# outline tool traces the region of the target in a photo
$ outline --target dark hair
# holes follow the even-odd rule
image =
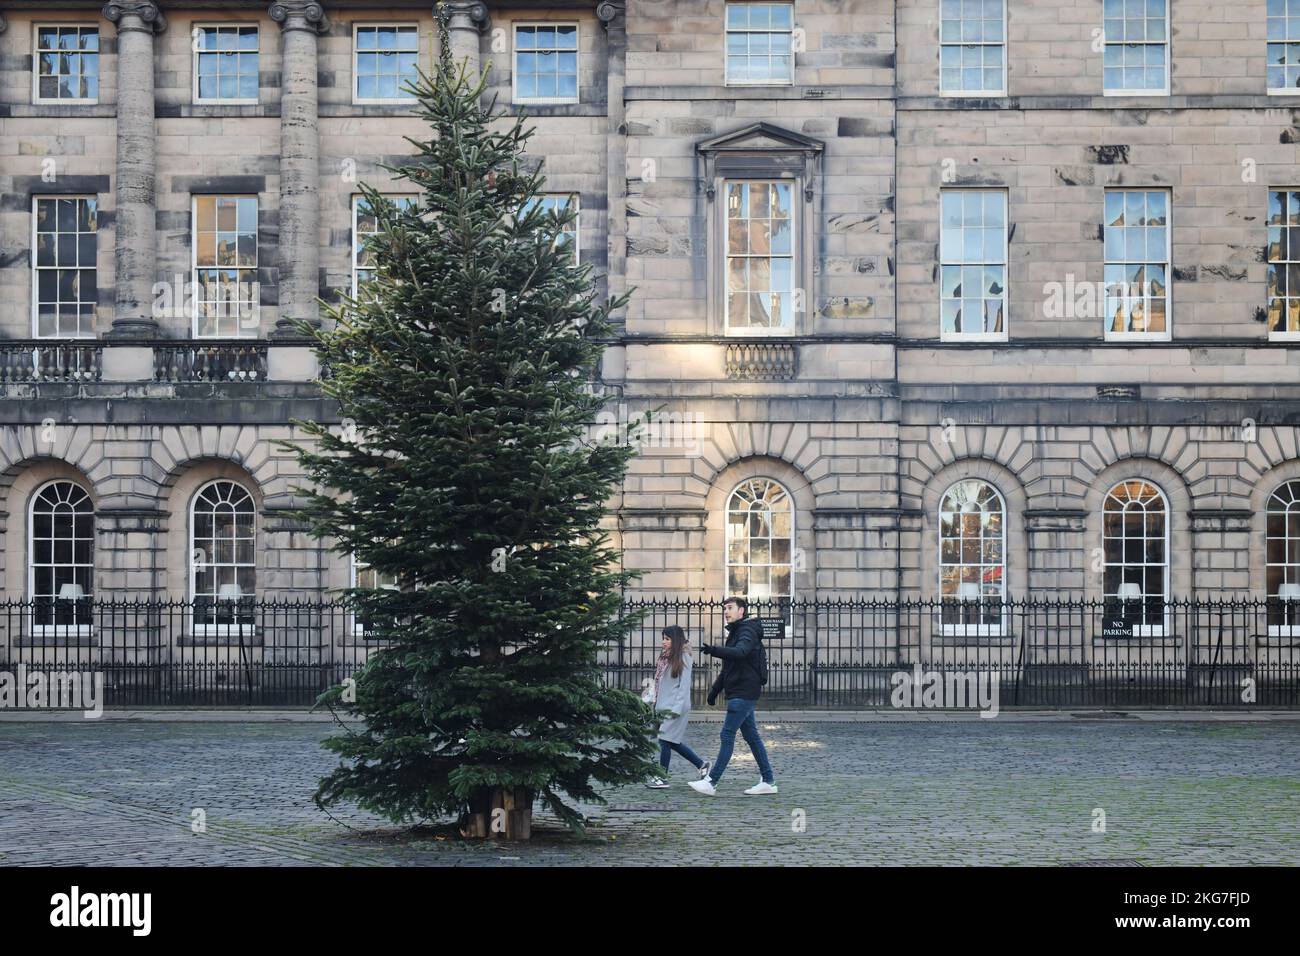
[[[687,639],[684,631],[680,626],[672,625],[665,628],[661,633],[671,641],[668,657],[671,674],[675,679],[680,676],[683,668],[683,661]]]
[[[742,611],[742,617],[747,614],[748,603],[745,597],[731,596],[724,601],[724,605],[727,603],[733,603]]]

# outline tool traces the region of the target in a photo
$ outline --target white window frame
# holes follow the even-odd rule
[[[46,488],[56,484],[70,484],[82,491],[91,502],[92,527],[97,525],[93,499],[88,489],[80,483],[67,478],[56,478],[41,483],[30,495],[27,508],[27,596],[33,604],[30,610],[30,633],[37,637],[60,636],[84,637],[94,634],[93,614],[92,610],[92,623],[63,625],[55,624],[37,624],[35,614],[35,537],[34,516],[37,499]],[[94,582],[96,541],[92,534],[91,543],[91,586],[86,595],[86,599],[94,599]],[[72,565],[61,565],[52,559],[50,567],[77,567],[74,553]],[[75,543],[75,529],[74,525],[74,547]]]
[[[1265,601],[1281,600],[1277,595],[1269,593],[1268,572],[1272,567],[1294,568],[1296,563],[1285,560],[1281,562],[1270,561],[1268,557],[1268,546],[1270,541],[1279,540],[1284,541],[1284,560],[1288,553],[1285,545],[1297,539],[1291,537],[1285,527],[1283,537],[1278,538],[1269,534],[1268,529],[1269,518],[1275,515],[1282,515],[1285,524],[1287,518],[1297,510],[1289,507],[1282,509],[1273,509],[1274,499],[1278,498],[1281,491],[1289,485],[1300,485],[1300,480],[1292,479],[1281,483],[1271,492],[1264,506],[1264,530],[1265,546],[1264,563],[1265,576],[1264,585]],[[1292,624],[1268,624],[1267,635],[1273,637],[1300,637],[1300,623]],[[1295,606],[1300,617],[1300,601],[1296,601]],[[1297,504],[1294,499],[1288,505]],[[1288,577],[1284,569],[1283,577]]]
[[[968,636],[987,637],[1000,637],[1008,633],[1008,605],[1006,593],[1006,578],[1008,566],[1007,543],[1007,524],[1008,520],[1006,499],[997,486],[984,478],[970,477],[960,479],[950,484],[940,497],[936,516],[937,542],[938,592],[941,605],[946,602],[961,602],[961,597],[953,598],[944,596],[942,574],[945,567],[964,567],[964,563],[953,565],[944,563],[943,554],[944,536],[942,522],[943,504],[958,485],[967,482],[976,482],[992,490],[998,501],[1002,518],[1000,536],[1001,573],[999,580],[1001,593],[999,622],[991,624],[946,623],[943,619],[943,607],[939,611],[939,633],[943,636],[964,637]]]
[[[1266,322],[1270,302],[1267,289],[1268,268],[1276,264],[1285,271],[1291,264],[1300,267],[1300,247],[1292,254],[1289,241],[1287,243],[1289,258],[1274,263],[1268,256],[1272,245],[1267,240],[1267,230],[1273,227],[1269,221],[1266,207],[1265,219],[1266,239],[1266,256],[1265,260],[1266,270],[1266,299],[1265,304]],[[1269,341],[1300,341],[1300,331],[1278,331],[1268,328],[1266,332]],[[1286,195],[1300,193],[1300,187],[1292,186],[1269,186],[1266,201],[1271,205],[1272,194],[1280,192]],[[1285,237],[1290,229],[1294,229],[1294,234],[1300,239],[1300,225],[1289,227],[1284,223],[1281,228]],[[1286,313],[1285,308],[1287,300],[1300,300],[1300,289],[1297,295],[1288,295],[1282,299],[1284,323]],[[1284,221],[1288,213],[1285,207],[1283,211]]]
[[[358,45],[359,32],[363,29],[381,29],[387,27],[398,28],[414,28],[417,42],[415,51],[418,67],[420,48],[420,24],[415,21],[370,21],[370,22],[353,22],[352,41],[352,105],[408,105],[417,102],[417,97],[400,95],[392,98],[379,97],[373,98],[361,97],[359,93],[359,80],[358,63],[360,51]],[[399,81],[399,94],[401,85]]]
[[[349,554],[349,587],[354,589],[358,587],[358,573],[361,568],[369,566],[358,562],[355,554]],[[367,632],[365,626],[356,616],[355,612],[351,615],[351,630],[354,637],[364,637]],[[378,590],[401,590],[400,585],[394,584],[380,584]]]
[[[740,595],[751,603],[772,604],[794,600],[797,593],[795,585],[797,538],[797,510],[794,498],[789,489],[783,482],[768,475],[761,474],[745,478],[735,484],[727,495],[723,507],[723,531],[724,589],[730,594],[731,570],[733,566],[730,555],[730,540],[727,535],[732,502],[741,488],[754,481],[770,482],[781,489],[789,506],[790,526],[789,538],[790,548],[790,592],[788,596],[771,595],[765,598],[751,597],[747,586],[746,593]],[[771,567],[781,567],[783,563],[773,562],[769,554],[769,584]],[[751,560],[742,566],[751,569],[756,565]],[[774,534],[769,541],[782,540]],[[746,541],[751,541],[747,532]]]
[[[793,0],[737,0],[733,2],[728,1],[724,5],[722,21],[722,51],[724,71],[724,86],[737,87],[790,87],[794,85],[795,63],[795,52],[793,48],[794,31],[797,27]],[[731,78],[727,46],[727,38],[732,31],[727,24],[727,7],[742,5],[790,6],[791,10],[791,24],[790,78],[786,80],[739,80]],[[759,32],[769,34],[777,33],[781,31],[744,29],[734,31],[740,33]]]
[[[581,261],[580,254],[581,228],[581,197],[579,192],[545,192],[538,195],[539,200],[552,199],[564,199],[573,204],[575,213],[572,236],[574,259],[574,265],[580,265]]]
[[[791,337],[797,334],[800,312],[792,308],[792,320],[790,326],[732,326],[730,319],[730,296],[728,287],[730,254],[729,247],[727,204],[728,187],[732,184],[774,184],[789,185],[791,192],[791,252],[789,257],[791,264],[792,295],[800,286],[800,279],[803,274],[801,257],[802,251],[799,241],[803,224],[802,182],[793,178],[759,176],[754,178],[723,177],[720,181],[721,201],[716,203],[721,220],[721,269],[720,286],[722,298],[721,311],[725,336],[736,338],[752,337],[757,338]]]
[[[939,216],[940,239],[939,244],[939,268],[937,288],[941,341],[962,342],[1006,342],[1009,337],[1010,311],[1010,277],[1009,254],[1010,212],[1009,191],[1003,188],[967,187],[954,187],[940,189]],[[1003,202],[1002,252],[1001,263],[1004,275],[1003,316],[1003,329],[1000,333],[995,331],[969,332],[948,331],[944,328],[943,315],[943,269],[946,263],[942,257],[943,217],[942,205],[944,194],[977,193],[999,193]],[[983,267],[989,263],[950,263],[955,266],[977,265]]]
[[[98,93],[93,97],[57,97],[49,98],[40,96],[39,89],[40,74],[39,69],[39,31],[43,28],[91,28],[97,31],[99,48],[95,52],[99,60],[100,71],[98,75],[102,83],[103,32],[98,23],[79,21],[59,21],[53,22],[44,21],[32,23],[32,105],[70,105],[91,106],[98,105],[99,101]]]
[[[1172,51],[1170,21],[1171,6],[1169,0],[1165,0],[1164,37],[1163,41],[1139,41],[1111,40],[1106,35],[1106,22],[1104,0],[1103,1],[1102,17],[1103,21],[1102,30],[1103,43],[1102,52],[1102,90],[1104,96],[1130,97],[1139,96],[1169,96],[1171,91],[1170,78]],[[1163,46],[1165,50],[1163,87],[1159,90],[1147,89],[1130,89],[1108,90],[1105,84],[1105,53],[1110,46],[1135,46]]]
[[[1281,17],[1269,16],[1266,11],[1266,22],[1265,51],[1266,55],[1265,68],[1266,91],[1269,96],[1291,96],[1300,95],[1300,87],[1275,87],[1268,85],[1268,80],[1270,64],[1267,57],[1268,47],[1275,45],[1287,46],[1293,44],[1300,47],[1300,36],[1293,40],[1286,38],[1279,40],[1272,40],[1267,33],[1267,27],[1271,25],[1271,21],[1279,19],[1289,26],[1290,21],[1294,19],[1300,22],[1300,9],[1294,17],[1284,9]]]
[[[217,624],[197,623],[196,618],[198,564],[194,561],[197,550],[195,535],[195,507],[203,491],[215,484],[225,482],[235,485],[247,495],[253,507],[251,517],[252,525],[254,590],[250,596],[255,603],[257,596],[257,513],[256,500],[247,486],[241,481],[229,478],[216,478],[202,482],[192,494],[187,505],[188,552],[187,559],[189,609],[187,615],[189,628],[195,637],[251,636],[256,634],[257,627],[255,623],[237,624]],[[221,566],[246,567],[251,566],[235,563]]]
[[[355,554],[349,554],[350,575],[349,578],[349,587],[354,588],[358,588],[358,576],[360,571],[370,567],[367,563],[358,561]],[[400,586],[396,584],[380,584],[377,589],[384,590],[401,590]]]
[[[1168,497],[1161,486],[1150,479],[1138,476],[1131,476],[1110,482],[1102,499],[1101,508],[1101,538],[1103,565],[1103,583],[1102,587],[1103,609],[1106,601],[1120,598],[1105,594],[1105,573],[1113,564],[1106,558],[1106,545],[1108,540],[1127,540],[1123,539],[1108,539],[1105,530],[1106,503],[1120,485],[1131,482],[1140,482],[1154,488],[1159,496],[1164,511],[1163,560],[1163,594],[1162,624],[1134,624],[1132,637],[1163,637],[1170,633],[1171,563],[1172,512]],[[1122,560],[1117,564],[1124,567],[1129,562]],[[1143,567],[1147,566],[1144,558]],[[1144,591],[1143,600],[1147,597]]]
[[[1156,341],[1171,341],[1173,320],[1173,277],[1172,254],[1173,216],[1173,190],[1167,187],[1106,187],[1103,191],[1102,230],[1103,244],[1103,275],[1102,314],[1104,341],[1129,342]],[[1127,265],[1130,260],[1114,261],[1107,258],[1104,247],[1106,223],[1105,201],[1107,196],[1116,193],[1161,193],[1166,195],[1165,253],[1163,261],[1165,266],[1165,329],[1160,332],[1111,331],[1112,321],[1105,295],[1105,267],[1109,265]]]
[[[98,194],[33,194],[31,208],[32,225],[31,230],[31,325],[33,338],[51,342],[91,340],[96,338],[95,327],[98,317],[98,296],[95,303],[96,308],[91,321],[92,329],[87,333],[74,336],[64,335],[42,336],[39,329],[39,280],[41,271],[58,270],[60,266],[44,267],[38,265],[37,253],[38,219],[37,212],[39,202],[43,200],[89,200],[97,202],[96,217],[98,217]],[[98,282],[98,218],[96,218],[96,263],[93,268]],[[82,266],[78,263],[77,269],[81,270]]]
[[[192,104],[197,105],[257,105],[260,101],[260,70],[262,62],[261,24],[251,21],[225,21],[223,22],[195,22],[192,26],[191,38],[192,80]],[[258,94],[251,98],[244,97],[224,98],[219,97],[201,98],[199,88],[199,64],[201,52],[211,52],[197,50],[197,32],[206,29],[238,29],[252,26],[257,32],[257,46],[253,53],[257,55],[258,69]],[[247,52],[236,49],[236,53]]]
[[[580,22],[565,20],[548,21],[544,20],[521,20],[511,22],[511,84],[512,104],[525,105],[565,105],[578,104],[581,100],[582,54],[582,31]],[[573,27],[575,32],[576,91],[574,97],[521,97],[518,91],[518,56],[520,52],[517,41],[519,27]]]
[[[987,41],[983,40],[975,42],[952,41],[946,42],[942,40],[942,0],[936,0],[940,3],[939,26],[940,58],[940,70],[939,81],[940,95],[944,97],[1003,97],[1007,95],[1008,79],[1007,5],[1006,0],[1002,0],[1001,26],[1002,30],[1000,39],[996,41]],[[944,47],[977,47],[982,48],[987,46],[998,46],[1002,49],[1001,84],[998,89],[983,89],[975,91],[959,90],[946,90],[943,85],[942,54]]]
[[[359,205],[366,197],[362,194],[355,192],[352,196],[351,211],[351,237],[352,241],[351,264],[351,296],[355,299],[359,290],[358,273],[359,269],[358,260],[358,223]],[[406,198],[418,203],[418,195],[413,193],[384,193],[383,197],[391,201],[398,201]]]
[[[203,335],[199,333],[200,289],[198,274],[199,269],[227,270],[232,269],[236,271],[251,270],[256,277],[261,266],[260,227],[261,208],[260,199],[256,194],[238,193],[206,193],[192,195],[190,240],[191,252],[191,270],[190,279],[193,292],[192,313],[192,338],[219,341],[236,338],[257,339],[260,333],[260,303],[256,297],[252,303],[254,315],[259,316],[259,323],[246,328],[237,317],[235,335]],[[220,266],[198,266],[197,259],[199,241],[197,206],[200,200],[243,199],[252,198],[256,205],[255,240],[257,247],[257,262],[253,267],[243,266],[226,267]],[[260,298],[259,282],[254,278],[254,294]]]

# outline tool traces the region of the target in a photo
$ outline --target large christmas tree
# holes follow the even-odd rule
[[[588,266],[579,266],[563,236],[577,212],[542,205],[543,177],[521,161],[531,130],[480,101],[485,81],[451,62],[444,21],[439,66],[413,86],[431,134],[408,163],[390,169],[418,191],[418,203],[401,207],[362,187],[377,228],[368,243],[374,279],[332,311],[335,328],[311,332],[327,376],[322,389],[338,401],[346,428],[304,425],[316,442],[296,451],[316,489],[304,491],[315,534],[330,537],[379,578],[399,581],[400,589],[353,589],[348,597],[376,650],[351,687],[331,689],[322,700],[364,721],[364,729],[332,737],[325,744],[344,759],[316,791],[318,804],[350,801],[401,823],[458,814],[465,834],[528,836],[534,797],[573,827],[583,822],[572,800],[599,801],[598,787],[641,780],[652,772],[654,719],[636,695],[603,684],[596,649],[623,636],[618,610],[626,574],[600,525],[608,496],[623,477],[631,451],[626,445],[589,438],[603,401],[588,384],[600,358],[609,315],[623,300],[597,300]]]

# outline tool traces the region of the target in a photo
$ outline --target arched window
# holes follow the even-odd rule
[[[29,593],[33,602],[34,624],[39,627],[89,626],[91,622],[91,598],[93,590],[94,510],[90,497],[84,489],[71,481],[57,480],[43,485],[31,499],[29,554]]]
[[[1283,483],[1268,499],[1266,519],[1266,595],[1270,602],[1268,614],[1270,627],[1300,627],[1300,479]]]
[[[943,601],[942,620],[945,625],[995,627],[1001,622],[1005,595],[1005,507],[1001,495],[990,483],[976,479],[966,479],[956,483],[945,493],[939,505],[940,596]]]
[[[1162,491],[1152,483],[1141,479],[1129,479],[1114,485],[1106,496],[1103,508],[1104,598],[1108,606],[1107,617],[1120,612],[1129,627],[1145,628],[1146,634],[1163,626],[1169,590],[1168,537],[1168,504]]]
[[[249,625],[253,622],[252,603],[256,595],[255,578],[255,511],[253,497],[239,484],[226,480],[215,480],[201,487],[192,500],[190,528],[191,594],[193,600],[196,626]]]
[[[782,485],[768,478],[754,478],[742,482],[732,493],[728,502],[726,518],[726,564],[728,593],[756,600],[785,599],[792,597],[793,511],[790,495]]]

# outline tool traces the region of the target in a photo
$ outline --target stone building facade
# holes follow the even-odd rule
[[[942,598],[1300,596],[1300,263],[1287,240],[1300,219],[1300,114],[1289,4],[1083,0],[795,0],[791,4],[709,0],[449,2],[454,51],[489,74],[489,96],[532,115],[550,192],[579,201],[576,253],[611,294],[633,290],[601,373],[619,414],[660,413],[616,499],[616,534],[642,595]],[[160,594],[320,595],[353,579],[349,561],[308,538],[296,507],[290,419],[338,419],[316,389],[314,360],[288,327],[357,282],[357,182],[391,185],[380,164],[406,154],[422,125],[393,94],[392,77],[432,58],[436,20],[431,2],[4,2],[0,6],[0,515],[6,596]],[[206,295],[244,303],[225,319],[206,319]],[[224,555],[197,571],[191,555],[207,541]]]

